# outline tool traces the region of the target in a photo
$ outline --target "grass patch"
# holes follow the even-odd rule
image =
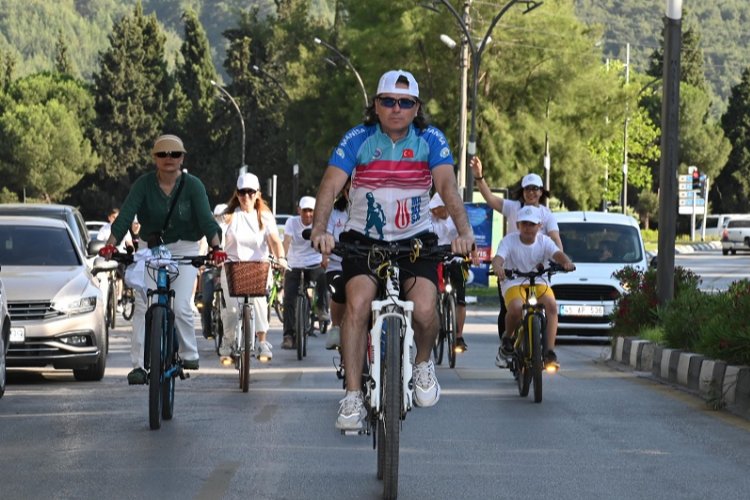
[[[664,332],[664,327],[656,325],[658,326],[651,326],[641,329],[639,333],[639,338],[652,342],[659,344],[663,344]]]

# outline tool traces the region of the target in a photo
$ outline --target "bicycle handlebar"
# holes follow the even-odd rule
[[[567,271],[558,263],[551,261],[546,269],[540,264],[541,267],[529,272],[523,272],[516,269],[504,269],[505,276],[510,279],[515,277],[524,278],[536,278],[547,274],[548,278],[554,274],[562,272],[571,272],[575,270],[575,266],[571,271]]]
[[[189,264],[197,268],[198,268],[204,265],[211,265],[209,259],[208,255],[199,255],[197,256],[173,256],[167,259],[178,263]],[[130,253],[115,252],[111,257],[111,259],[116,261],[125,265],[131,265],[134,261],[134,255]]]

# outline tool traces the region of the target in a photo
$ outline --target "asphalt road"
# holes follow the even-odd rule
[[[129,326],[114,331],[107,372],[102,382],[75,383],[70,372],[11,370],[6,395],[0,402],[0,497],[4,499],[54,498],[281,499],[377,499],[383,487],[376,477],[376,455],[369,437],[344,437],[333,428],[342,385],[334,376],[331,352],[323,349],[324,338],[311,339],[308,358],[299,363],[294,352],[279,349],[281,331],[275,321],[269,334],[276,347],[271,364],[253,367],[250,393],[241,394],[235,370],[220,367],[210,342],[200,338],[201,368],[189,380],[178,382],[174,418],[157,431],[148,430],[147,388],[127,386]],[[558,352],[563,371],[544,380],[544,402],[535,405],[530,398],[520,398],[509,372],[493,367],[497,343],[494,310],[470,309],[466,336],[470,350],[459,357],[456,369],[437,368],[443,396],[435,408],[413,410],[404,422],[401,437],[400,498],[464,499],[553,497],[561,499],[646,498],[673,499],[746,499],[750,486],[750,424],[725,413],[709,411],[697,398],[606,362],[609,346],[561,339]]]

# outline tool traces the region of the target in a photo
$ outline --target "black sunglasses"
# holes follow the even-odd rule
[[[410,109],[414,107],[417,103],[415,100],[406,98],[400,98],[398,99],[390,97],[379,97],[380,104],[387,108],[393,108],[397,103],[401,109]]]
[[[169,157],[174,159],[181,158],[183,154],[183,152],[177,151],[174,151],[170,152],[159,152],[155,153],[155,156],[159,158],[165,158]]]
[[[523,188],[524,190],[529,191],[535,192],[536,191],[542,190],[542,188],[538,186],[532,185],[530,185]]]
[[[238,193],[238,195],[245,196],[250,196],[254,195],[257,191],[252,189],[241,189],[237,191]]]

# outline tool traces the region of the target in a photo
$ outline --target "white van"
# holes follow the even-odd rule
[[[602,335],[613,326],[610,316],[614,309],[616,300],[625,293],[619,281],[612,277],[613,273],[628,265],[645,271],[648,266],[648,260],[638,223],[633,217],[617,213],[589,212],[555,212],[565,253],[570,256],[577,268],[573,272],[556,274],[552,279],[552,288],[558,304],[558,335]]]
[[[703,219],[703,223],[705,223],[705,237],[708,239],[717,239],[721,238],[723,230],[726,226],[727,221],[732,218],[750,218],[750,214],[729,213],[727,214],[709,214]],[[703,226],[699,224],[699,233],[703,230]]]

